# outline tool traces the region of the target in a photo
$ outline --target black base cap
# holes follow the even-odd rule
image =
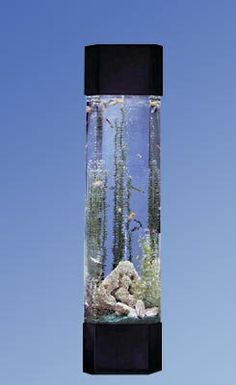
[[[162,323],[144,324],[98,324],[85,322],[83,325],[83,371],[90,374],[150,374],[162,370]]]

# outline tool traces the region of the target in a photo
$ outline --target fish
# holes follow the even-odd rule
[[[86,106],[86,112],[89,113],[92,111],[92,107],[88,106]]]
[[[116,98],[116,102],[119,103],[123,103],[124,101],[124,99],[122,98]]]
[[[141,230],[139,229],[143,227],[141,221],[140,221],[136,219],[134,219],[134,222],[138,224],[134,226],[130,231],[132,232],[136,230]]]
[[[124,99],[122,98],[115,98],[115,99],[110,101],[109,104],[111,106],[121,103],[124,103]]]
[[[138,159],[143,159],[143,156],[142,155],[138,153],[137,156]]]
[[[91,259],[94,263],[102,265],[102,263],[98,260],[94,259],[96,258],[90,257],[90,261]]]
[[[111,122],[107,117],[106,119],[107,123],[109,124],[111,128],[114,128],[113,124]]]
[[[149,104],[151,107],[155,107],[160,106],[160,101],[156,100],[154,101],[150,100],[149,103]]]
[[[144,190],[138,188],[132,185],[130,188],[135,191],[139,192],[144,193]]]
[[[134,211],[131,211],[128,216],[128,221],[129,221],[135,218],[136,214]]]
[[[120,214],[122,212],[122,208],[120,207],[119,206],[117,210]]]

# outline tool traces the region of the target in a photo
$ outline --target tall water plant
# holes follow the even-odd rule
[[[107,180],[107,172],[105,168],[104,162],[102,159],[102,142],[103,108],[99,100],[95,104],[96,112],[96,123],[94,127],[95,133],[94,131],[95,150],[93,155],[94,159],[88,162],[87,177],[87,190],[86,213],[86,231],[87,243],[86,241],[87,249],[87,271],[88,275],[93,281],[98,282],[104,278],[104,273],[106,264],[107,252],[106,248],[107,230]]]
[[[149,174],[148,197],[148,227],[150,232],[151,242],[154,248],[157,237],[160,232],[160,168],[160,152],[159,121],[159,115],[157,112],[157,106],[153,109],[150,105],[149,124]]]
[[[141,276],[135,288],[135,297],[144,301],[146,307],[160,306],[160,268],[159,245],[160,221],[160,177],[159,173],[160,167],[160,148],[159,125],[158,102],[157,100],[153,101],[150,101],[149,126],[149,166],[148,189],[148,229],[144,235],[140,237],[139,244],[142,251],[141,270]]]
[[[141,272],[140,280],[136,284],[134,292],[134,296],[138,299],[142,299],[146,307],[148,308],[156,306],[160,307],[160,261],[157,240],[152,239],[150,233],[148,232],[143,236],[141,237],[139,243],[142,251]]]
[[[127,204],[126,202],[128,217],[126,222],[126,226],[127,244],[127,253],[128,259],[131,263],[132,261],[132,238],[130,226],[130,220],[129,216],[131,215],[131,209],[130,205],[131,199],[132,181],[132,177],[129,175],[127,179]]]
[[[120,261],[124,258],[125,248],[125,230],[123,225],[125,216],[125,187],[126,165],[126,145],[124,139],[124,129],[125,117],[124,108],[120,108],[121,116],[120,122],[117,118],[114,124],[115,131],[114,138],[114,207],[113,212],[114,216],[113,221],[113,245],[112,249],[113,255],[113,269],[117,266]]]

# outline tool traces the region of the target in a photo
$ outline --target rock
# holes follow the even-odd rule
[[[117,301],[124,303],[132,307],[134,307],[136,302],[134,298],[125,287],[120,287],[114,294],[115,297]]]
[[[121,279],[121,283],[122,287],[127,288],[125,289],[129,290],[132,284],[132,280],[130,279],[128,275],[124,275]]]
[[[113,271],[104,279],[100,285],[102,287],[108,292],[110,293],[116,289],[118,289],[120,284],[119,281],[119,275],[117,274],[111,274],[115,271]]]
[[[119,278],[122,278],[122,276],[128,276],[131,280],[139,278],[138,274],[135,269],[133,263],[129,261],[121,261],[113,271],[104,279],[103,283],[105,284],[110,283],[119,280]]]
[[[133,311],[134,311],[134,309],[123,303],[119,302],[118,301],[114,307],[115,313],[118,315],[127,315]]]
[[[105,288],[107,292],[111,293],[112,292],[120,287],[125,287],[130,286],[133,282],[138,280],[139,276],[135,269],[133,264],[131,262],[127,261],[121,261],[117,266],[106,278],[102,281],[101,286]]]
[[[100,314],[104,314],[108,312],[108,311],[112,311],[116,303],[116,299],[111,294],[107,293],[105,289],[104,288],[100,286],[94,291],[94,296],[93,301],[95,306],[99,312]]]
[[[136,302],[132,294],[132,289],[140,278],[132,263],[129,261],[121,261],[117,266],[100,284],[96,289],[94,295],[94,303],[100,314],[105,314],[109,311],[118,312],[126,311],[126,316],[129,312],[125,306],[132,308],[134,308]]]
[[[153,317],[157,315],[158,313],[159,315],[159,308],[157,307],[154,307],[146,309],[145,314],[147,317]]]
[[[136,303],[135,308],[137,315],[140,318],[144,318],[145,316],[145,306],[143,301],[142,300],[138,300]]]
[[[131,280],[138,279],[139,277],[138,273],[136,271],[132,262],[128,261],[121,261],[118,265],[110,274],[111,275],[116,272],[117,273],[120,275],[124,275],[128,276]]]

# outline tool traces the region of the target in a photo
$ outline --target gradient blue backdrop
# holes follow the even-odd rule
[[[187,0],[157,1],[125,1],[5,0],[1,2],[0,21],[0,171],[0,385],[87,385],[108,383],[112,385],[129,382],[166,385],[235,384],[236,311],[235,306],[236,278],[236,199],[236,97],[236,5],[235,1]],[[94,43],[162,43],[165,48],[165,93],[162,106],[162,239],[164,354],[163,372],[146,377],[90,376],[81,373],[81,344],[83,272],[83,253],[85,166],[85,102],[83,94],[83,46]]]

